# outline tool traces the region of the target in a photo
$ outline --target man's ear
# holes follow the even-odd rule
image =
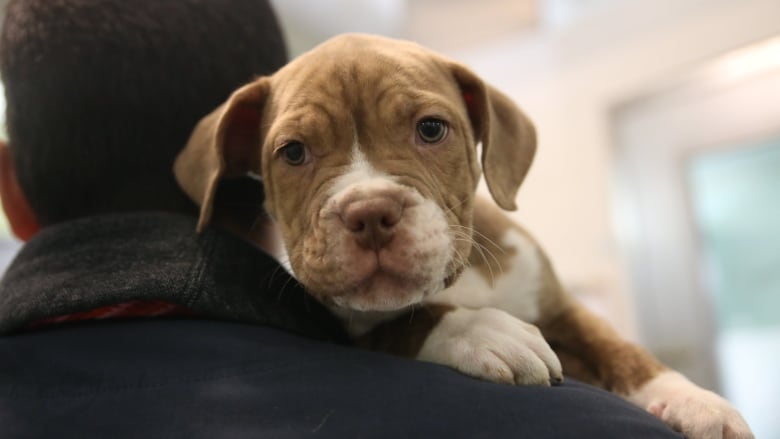
[[[452,63],[451,68],[455,79],[459,84],[475,135],[475,141],[482,141],[482,152],[481,163],[489,191],[498,205],[506,210],[517,210],[515,200],[517,192],[529,169],[535,154],[537,141],[535,128],[529,119],[508,97],[485,83],[468,69],[458,63]]]
[[[226,102],[201,120],[194,130],[188,142],[174,163],[174,173],[178,183],[188,196],[200,206],[200,216],[197,228],[198,232],[203,231],[211,219],[215,195],[221,178],[242,176],[251,170],[259,170],[260,151],[261,147],[260,128],[264,105],[269,91],[269,78],[261,78],[234,92]]]
[[[38,223],[37,218],[31,207],[18,182],[12,158],[11,151],[5,142],[0,141],[0,199],[5,213],[12,231],[16,237],[23,241],[27,241],[35,234],[39,231],[40,227]]]

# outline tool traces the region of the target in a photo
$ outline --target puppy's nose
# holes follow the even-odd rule
[[[403,207],[399,202],[387,197],[372,198],[352,201],[344,207],[341,217],[346,227],[353,235],[359,246],[368,249],[379,250],[390,242],[394,235],[394,229],[402,217]]]

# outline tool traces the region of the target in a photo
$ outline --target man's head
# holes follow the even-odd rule
[[[184,145],[194,124],[240,85],[279,68],[287,61],[285,48],[276,20],[265,0],[101,0],[12,0],[8,6],[0,40],[0,63],[7,101],[7,123],[12,162],[4,164],[3,182],[13,172],[33,215],[42,226],[98,213],[139,210],[195,211],[191,203],[179,190],[170,171],[175,155]]]

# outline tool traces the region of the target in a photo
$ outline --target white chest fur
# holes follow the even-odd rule
[[[493,247],[481,250],[485,258],[493,258],[497,261],[501,261],[501,270],[494,270],[486,276],[484,271],[473,267],[467,267],[456,283],[449,288],[430,297],[426,302],[435,303],[445,303],[472,308],[482,308],[489,307],[502,309],[522,320],[532,322],[538,319],[540,311],[538,304],[542,271],[542,263],[538,247],[520,231],[509,228],[498,243],[504,250]],[[510,257],[499,257],[495,252],[514,252]],[[476,248],[471,251],[480,252]]]

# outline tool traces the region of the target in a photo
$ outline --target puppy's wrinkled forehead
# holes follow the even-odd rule
[[[308,123],[326,124],[332,127],[352,128],[351,134],[362,137],[370,134],[361,131],[377,129],[390,114],[397,119],[412,119],[420,107],[437,108],[443,112],[452,112],[452,103],[460,101],[457,85],[448,70],[425,50],[411,43],[385,40],[337,38],[298,58],[274,75],[272,84],[274,107],[273,112],[302,128]]]

